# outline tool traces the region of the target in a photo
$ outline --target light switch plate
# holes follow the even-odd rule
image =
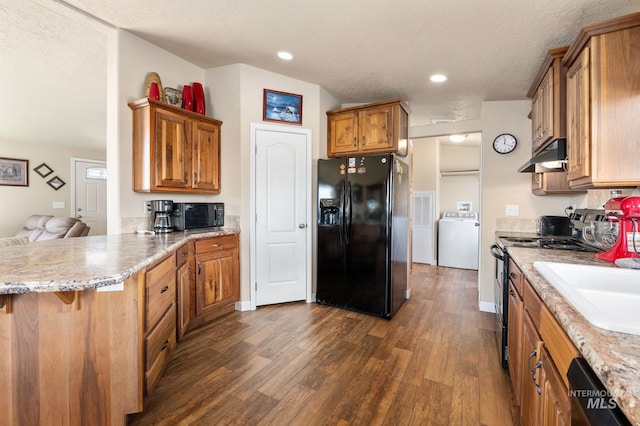
[[[65,202],[63,201],[54,201],[52,207],[55,209],[61,209],[65,208]]]
[[[519,216],[519,205],[506,205],[505,214],[507,216]]]

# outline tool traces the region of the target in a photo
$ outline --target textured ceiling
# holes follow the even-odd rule
[[[89,24],[67,5],[135,34],[204,68],[243,63],[320,85],[344,103],[370,102],[397,97],[405,98],[411,110],[410,126],[429,124],[435,119],[462,120],[480,118],[480,102],[487,100],[524,100],[530,83],[542,62],[546,50],[571,43],[583,24],[640,10],[640,0],[393,0],[342,0],[269,2],[258,0],[213,1],[209,0],[172,1],[168,0],[68,0],[0,0],[0,17],[3,21],[0,37],[0,52],[3,66],[0,75],[8,93],[0,107],[3,118],[14,109],[23,109],[20,118],[36,113],[38,127],[54,128],[59,121],[71,126],[80,122],[91,124],[95,135],[104,136],[104,99],[106,75],[106,26]],[[446,73],[450,79],[442,85],[431,84],[427,78],[434,72]],[[296,57],[290,63],[274,57],[277,50],[288,50]],[[12,91],[14,85],[38,98],[23,99]],[[38,86],[38,91],[32,92],[24,85]]]

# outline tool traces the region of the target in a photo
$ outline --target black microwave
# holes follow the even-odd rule
[[[220,227],[224,226],[224,203],[174,203],[172,213],[173,225],[176,230],[187,230],[201,228]]]

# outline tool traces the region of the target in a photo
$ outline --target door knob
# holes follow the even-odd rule
[[[300,225],[299,223],[299,228],[302,229],[306,228],[306,224],[301,223]]]
[[[82,218],[82,215],[78,215],[75,217],[79,218]]]

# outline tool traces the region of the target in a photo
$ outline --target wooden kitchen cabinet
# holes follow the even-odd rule
[[[327,151],[328,157],[340,157],[358,155],[366,155],[388,153],[394,153],[406,157],[408,148],[408,112],[404,103],[400,98],[386,101],[355,107],[346,108],[327,112],[328,120],[328,140]]]
[[[609,20],[586,25],[566,53],[562,63],[568,67],[567,78],[567,132],[569,181],[572,188],[584,188],[630,187],[640,185],[640,164],[634,154],[640,144],[640,121],[638,117],[640,106],[640,62],[636,60],[637,54],[636,47],[640,41],[640,12]]]
[[[586,190],[574,189],[569,186],[568,174],[563,171],[560,172],[532,173],[532,193],[536,195],[562,194],[573,193],[586,192]]]
[[[523,338],[523,332],[522,317],[524,309],[522,294],[522,289],[523,275],[513,260],[510,260],[509,269],[509,281],[508,324],[507,349],[507,361],[516,402],[519,406],[521,402],[522,384],[522,377],[521,365]]]
[[[534,154],[539,152],[555,139],[564,138],[566,129],[565,120],[565,97],[566,91],[565,80],[566,68],[562,63],[562,59],[568,49],[568,46],[549,50],[546,57],[527,94],[532,100],[532,149]]]
[[[128,104],[132,110],[133,126],[133,190],[137,192],[201,193],[208,194],[219,194],[221,189],[220,178],[220,133],[223,122],[155,100],[144,98]]]
[[[522,387],[521,392],[521,422],[522,426],[539,426],[542,410],[541,362],[541,354],[543,347],[543,343],[528,313],[524,310],[522,324],[523,348],[521,362]]]
[[[145,392],[147,396],[152,390],[169,360],[171,354],[176,344],[176,265],[175,254],[172,253],[145,271],[145,349]]]
[[[532,425],[568,425],[570,420],[570,400],[567,390],[569,385],[566,372],[572,359],[580,356],[578,351],[550,311],[542,301],[532,286],[524,276],[515,262],[510,259],[509,272],[510,286],[508,339],[509,369],[516,399],[520,406],[521,422],[523,426]],[[518,291],[519,283],[523,284]]]
[[[176,274],[177,296],[177,338],[180,342],[189,328],[191,319],[195,317],[195,307],[194,305],[195,297],[193,257],[194,247],[193,241],[189,241],[177,250],[176,255],[176,264],[177,270]]]
[[[191,326],[195,327],[205,322],[235,310],[235,302],[239,301],[240,291],[239,242],[238,235],[227,235],[217,237],[200,239],[195,242],[195,315],[191,322]]]

